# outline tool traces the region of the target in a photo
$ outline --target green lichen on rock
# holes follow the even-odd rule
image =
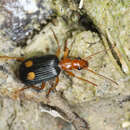
[[[94,1],[84,0],[84,4],[83,8],[85,13],[86,11],[89,15],[94,21],[96,25],[97,26],[99,27],[102,34],[109,39],[111,45],[112,44],[116,44],[117,49],[116,52],[119,59],[121,65],[120,67],[121,71],[120,72],[122,71],[126,73],[128,76],[130,73],[130,67],[129,58],[130,56],[128,51],[130,46],[129,45],[129,38],[128,34],[129,30],[128,25],[129,27],[129,19],[128,14],[129,10],[128,5],[128,1],[116,0],[118,1],[100,1],[96,0]],[[119,71],[119,67],[113,62],[118,69]],[[108,46],[106,43],[105,46]]]

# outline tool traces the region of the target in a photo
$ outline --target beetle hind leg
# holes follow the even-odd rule
[[[31,86],[24,87],[15,91],[14,94],[15,92],[15,98],[17,98],[20,94],[20,93],[26,89],[32,88],[36,90],[43,90],[45,87],[45,83],[43,81],[41,87]]]
[[[7,59],[7,60],[11,59],[21,61],[23,61],[26,60],[22,57],[14,57],[4,56],[0,56],[0,59]]]

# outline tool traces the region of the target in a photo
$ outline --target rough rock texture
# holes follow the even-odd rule
[[[21,45],[26,45],[26,43],[27,39],[31,38],[36,34],[40,32],[44,25],[46,25],[48,20],[51,20],[51,17],[54,16],[54,12],[52,8],[51,7],[51,0],[50,1],[46,0],[37,0],[39,1],[33,0],[2,0],[0,1],[1,9],[0,7],[1,13],[1,17],[2,19],[0,27],[3,31],[3,33],[18,44]]]

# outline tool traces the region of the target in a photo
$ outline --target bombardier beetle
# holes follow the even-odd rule
[[[50,80],[55,78],[56,81],[48,91],[46,95],[48,96],[49,95],[51,91],[55,89],[59,81],[59,75],[61,71],[62,70],[66,72],[69,75],[73,77],[75,77],[88,83],[94,85],[92,86],[96,86],[98,85],[88,80],[81,77],[75,75],[71,70],[77,69],[78,70],[84,69],[88,71],[104,78],[109,80],[117,85],[119,85],[115,81],[100,74],[99,74],[88,68],[88,61],[80,58],[72,58],[68,57],[69,53],[69,49],[67,47],[67,39],[65,42],[64,50],[64,54],[61,60],[58,59],[61,50],[60,49],[58,38],[57,38],[55,33],[51,27],[51,30],[56,41],[58,47],[57,50],[56,55],[46,55],[38,57],[34,57],[26,59],[25,59],[22,57],[16,57],[0,56],[0,58],[13,59],[15,59],[22,62],[19,68],[19,79],[27,86],[20,89],[18,90],[19,92],[25,90],[23,89],[32,88],[39,90],[40,90],[44,89],[45,85],[46,82]],[[111,49],[106,49],[93,54],[87,57],[88,60],[92,58],[93,56],[105,51],[109,50]],[[33,86],[39,83],[42,83],[41,87],[39,87]]]

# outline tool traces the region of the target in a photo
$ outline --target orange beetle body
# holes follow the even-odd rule
[[[59,64],[61,69],[64,70],[71,70],[76,69],[80,70],[84,68],[88,67],[88,62],[82,59],[76,58],[78,59],[74,59],[66,58],[62,60],[61,60]]]

